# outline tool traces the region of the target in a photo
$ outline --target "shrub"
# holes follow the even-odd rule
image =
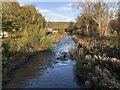
[[[76,46],[72,46],[70,49],[70,54],[71,58],[76,59],[77,58],[78,48]]]
[[[109,51],[111,47],[110,45],[105,43],[104,41],[90,40],[79,39],[78,43],[77,44],[78,47],[80,48],[79,51],[76,63],[76,74],[81,77],[82,80],[85,81],[86,86],[89,88],[91,88],[91,87],[95,89],[99,88],[102,89],[109,88],[113,88],[120,89],[120,81],[119,74],[120,76],[119,70],[120,66],[120,62],[119,58],[114,58],[113,59],[114,55],[111,57],[109,57],[108,49]],[[117,52],[113,53],[116,54],[116,53]],[[113,48],[115,48],[114,46]],[[117,50],[118,52],[118,49]]]

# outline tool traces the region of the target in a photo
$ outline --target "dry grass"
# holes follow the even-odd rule
[[[110,58],[108,52],[105,52],[111,48],[115,49],[114,48],[114,45],[111,45],[104,42],[104,40],[102,41],[97,40],[93,39],[79,39],[78,43],[77,44],[78,47],[80,48],[78,54],[76,66],[77,75],[79,75],[85,82],[86,86],[90,88],[92,87],[96,89],[99,88],[103,89],[108,88],[113,88],[120,89],[120,76],[119,78],[120,72],[119,72],[120,70],[120,59],[115,57],[114,56],[114,55],[111,57]]]
[[[71,58],[76,59],[77,57],[77,51],[75,46],[72,46],[70,49],[70,54]]]

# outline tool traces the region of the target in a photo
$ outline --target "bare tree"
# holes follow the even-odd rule
[[[87,34],[89,34],[89,21],[90,13],[91,9],[90,11],[91,7],[91,2],[78,2],[80,3],[75,3],[73,6],[74,8],[79,9],[83,12],[81,14],[86,18],[84,19],[83,19],[85,23],[86,29]]]
[[[97,2],[95,3],[94,1],[94,6],[92,8],[90,13],[93,20],[98,24],[98,28],[100,35],[106,35],[107,36],[109,32],[109,24],[110,22],[113,18],[113,12],[112,8],[113,10],[113,6],[110,2],[106,2],[100,1],[102,2]]]
[[[89,28],[88,30],[89,26],[89,15],[98,25],[98,31],[101,37],[102,34],[103,35],[107,35],[108,33],[109,22],[111,21],[113,14],[109,12],[112,12],[110,9],[112,9],[112,4],[111,4],[108,2],[103,2],[102,0],[98,1],[100,0],[94,0],[94,2],[91,0],[86,0],[83,2],[76,3],[75,2],[74,7],[76,7],[76,9],[80,9],[82,12],[82,14],[84,14],[86,18],[85,22],[86,24],[86,31],[89,32]],[[111,8],[110,7],[111,5]]]

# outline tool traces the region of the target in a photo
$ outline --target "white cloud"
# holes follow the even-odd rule
[[[24,4],[22,3],[20,3],[20,6],[24,6]]]
[[[47,21],[61,22],[66,22],[73,21],[73,19],[69,17],[56,13],[53,12],[49,10],[38,10],[42,13],[43,17],[44,15]]]
[[[70,7],[61,7],[57,9],[61,10],[72,10],[72,8]]]
[[[23,6],[31,4],[30,2],[22,2],[21,1],[20,6]]]
[[[43,12],[49,12],[49,10],[45,9],[41,9],[40,11],[40,9],[38,10],[42,13]]]
[[[73,3],[69,3],[65,6],[72,7],[73,5]]]
[[[73,7],[73,3],[67,3],[66,5],[58,8],[56,9],[63,10],[70,10],[68,11],[73,10],[72,5]]]

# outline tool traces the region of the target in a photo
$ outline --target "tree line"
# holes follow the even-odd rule
[[[53,42],[52,42],[50,37],[48,36],[46,36],[46,21],[45,19],[40,12],[36,9],[34,5],[30,5],[20,6],[18,2],[3,2],[2,5],[2,28],[3,32],[7,32],[8,33],[8,37],[3,37],[2,49],[3,53],[3,58],[5,57],[9,58],[9,57],[17,55],[18,53],[23,54],[31,52],[43,50],[50,49],[53,47]]]
[[[96,0],[93,2],[86,2],[88,1],[82,2],[78,2],[73,4],[73,8],[78,9],[76,10],[80,10],[80,15],[77,16],[76,21],[75,23],[71,22],[70,23],[68,28],[68,32],[69,31],[74,34],[74,33],[78,34],[87,35],[107,36],[111,34],[115,31],[118,33],[119,32],[118,25],[119,27],[118,22],[119,22],[118,17],[120,17],[120,15],[117,8],[117,3],[113,3],[101,1],[100,2]],[[73,29],[70,29],[71,28]]]

